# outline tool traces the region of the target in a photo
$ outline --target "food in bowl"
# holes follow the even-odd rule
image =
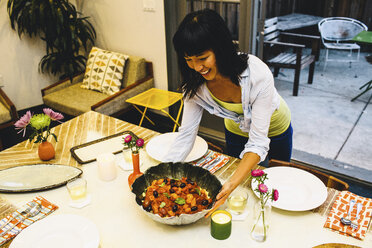
[[[161,163],[146,170],[143,175],[136,179],[132,186],[132,191],[135,195],[135,199],[142,212],[155,221],[161,223],[169,225],[184,225],[193,223],[204,217],[212,207],[216,199],[216,197],[222,187],[221,183],[216,176],[212,174],[206,169],[187,163]],[[211,201],[207,208],[198,212],[192,212],[188,214],[184,213],[177,216],[162,217],[158,214],[154,214],[153,211],[148,212],[143,208],[142,204],[144,201],[145,196],[144,192],[147,192],[147,188],[156,180],[168,178],[173,179],[182,179],[184,177],[196,183],[200,188],[209,193],[207,194]]]
[[[212,199],[208,196],[208,192],[197,185],[197,183],[185,177],[178,179],[166,178],[153,180],[150,186],[146,188],[146,192],[143,193],[144,197],[142,201],[142,206],[145,211],[160,215],[162,217],[167,217],[178,216],[182,214],[191,214],[196,213],[208,208],[208,206],[212,203]]]

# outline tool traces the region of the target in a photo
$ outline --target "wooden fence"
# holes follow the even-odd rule
[[[269,18],[277,16],[281,16],[293,13],[298,13],[324,17],[330,17],[334,16],[343,17],[348,17],[356,19],[366,24],[369,30],[372,30],[372,0],[266,0],[266,18]],[[238,34],[239,12],[239,0],[222,0],[222,5],[220,0],[188,0],[188,12],[208,8],[214,9],[222,15],[226,21],[235,39],[237,39]]]

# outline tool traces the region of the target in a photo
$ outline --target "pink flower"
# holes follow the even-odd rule
[[[138,140],[137,138],[136,144],[138,147],[142,147],[144,144],[144,140],[140,138]]]
[[[131,142],[132,138],[132,136],[131,135],[127,135],[124,139],[124,142],[127,143]]]
[[[261,193],[266,193],[268,191],[268,187],[264,184],[259,184],[258,188]]]
[[[254,177],[259,177],[264,175],[265,174],[263,170],[257,169],[256,170],[252,170],[251,175]]]
[[[14,125],[16,128],[17,129],[21,129],[18,133],[22,132],[23,129],[23,137],[25,136],[26,128],[30,122],[30,120],[32,116],[32,115],[30,111],[27,111],[26,114],[21,117]]]
[[[51,109],[49,108],[45,108],[44,107],[43,112],[50,117],[53,121],[57,121],[61,123],[60,120],[64,118],[64,117],[61,113],[55,112]]]
[[[274,201],[277,201],[279,197],[279,193],[278,190],[274,189],[273,192],[273,197]]]

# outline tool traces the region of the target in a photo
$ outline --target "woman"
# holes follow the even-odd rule
[[[179,66],[184,81],[181,86],[185,102],[181,128],[179,128],[179,135],[163,160],[170,162],[183,161],[191,150],[196,137],[203,110],[224,118],[227,151],[230,156],[240,157],[241,161],[234,173],[224,185],[217,197],[216,203],[207,217],[224,202],[232,191],[244,180],[248,177],[252,168],[259,163],[265,160],[267,154],[269,159],[273,158],[286,161],[290,160],[292,148],[292,129],[290,123],[290,112],[286,104],[276,91],[272,74],[269,68],[255,56],[237,52],[230,33],[223,19],[214,11],[207,9],[188,14],[181,23],[173,38],[173,43],[177,53]]]

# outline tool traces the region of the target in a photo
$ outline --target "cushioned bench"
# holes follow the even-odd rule
[[[147,62],[144,58],[136,56],[129,56],[125,63],[122,84],[119,91],[111,95],[89,89],[85,89],[81,87],[84,75],[84,73],[78,75],[73,78],[72,82],[68,79],[56,83],[41,90],[44,104],[45,104],[55,110],[74,116],[93,110],[107,115],[116,116],[125,111],[131,104],[126,103],[126,99],[136,95],[150,88],[154,87],[153,71],[151,62]]]

